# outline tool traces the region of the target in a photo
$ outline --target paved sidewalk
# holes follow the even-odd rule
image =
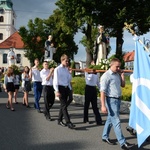
[[[0,96],[0,117],[1,121],[0,126],[0,150],[60,150],[115,150],[120,150],[120,146],[118,145],[111,146],[106,144],[101,141],[101,135],[103,130],[103,126],[96,126],[94,120],[94,116],[92,110],[89,111],[89,116],[90,124],[83,124],[83,106],[76,104],[71,104],[69,107],[69,112],[72,121],[77,127],[73,130],[57,125],[57,120],[59,108],[59,101],[55,101],[55,103],[51,111],[51,114],[53,121],[47,121],[42,113],[38,113],[33,107],[33,101],[34,103],[33,95],[30,94],[29,99],[30,104],[32,108],[27,108],[22,105],[22,98],[23,94],[19,93],[18,100],[19,104],[13,104],[16,110],[15,112],[9,111],[11,110],[6,109],[5,105],[7,100],[7,94],[1,91]],[[120,117],[121,117],[123,133],[126,138],[128,142],[136,144],[132,150],[137,150],[137,144],[136,137],[132,136],[127,132],[125,128],[128,123],[128,117],[129,117],[128,113],[121,113]],[[138,150],[150,150],[150,142],[145,142],[143,146]],[[114,133],[113,128],[110,135],[110,138],[117,142]],[[43,98],[40,99],[41,107],[44,107]],[[103,121],[105,122],[106,116],[102,114]]]

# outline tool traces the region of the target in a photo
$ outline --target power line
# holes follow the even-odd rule
[[[13,11],[25,12],[27,12],[38,13],[45,14],[49,14],[51,13],[43,12],[35,11],[27,10],[29,11],[21,10],[15,10]]]

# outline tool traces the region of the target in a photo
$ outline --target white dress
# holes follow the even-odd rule
[[[9,51],[7,57],[8,61],[8,65],[11,66],[11,65],[15,65],[16,57],[15,53],[13,52],[15,51]]]
[[[98,48],[98,52],[97,56],[96,65],[99,65],[102,59],[106,59],[106,44],[105,43],[101,41],[101,34],[97,39]]]

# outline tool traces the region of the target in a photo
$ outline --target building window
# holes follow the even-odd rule
[[[12,25],[14,25],[14,18],[12,21]]]
[[[21,54],[17,54],[16,57],[16,63],[19,64],[21,63]]]
[[[3,54],[3,64],[6,64],[7,62],[7,54]]]
[[[2,16],[0,16],[0,22],[4,22],[4,17]]]
[[[0,40],[3,40],[3,35],[4,34],[0,33]]]

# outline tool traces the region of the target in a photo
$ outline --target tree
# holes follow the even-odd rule
[[[25,57],[26,57],[31,61],[29,62],[33,63],[35,58],[37,58],[42,61],[42,60],[44,53],[44,43],[46,39],[45,34],[46,34],[45,27],[45,26],[42,19],[38,18],[37,18],[33,21],[34,20],[29,20],[28,24],[28,28],[24,27],[20,27],[19,31],[19,35],[20,34],[25,45],[25,47],[24,47],[26,51],[25,52]]]
[[[24,27],[19,28],[19,32],[25,45],[26,53],[25,52],[25,57],[27,57],[33,64],[34,59],[37,58],[42,62],[44,58],[44,44],[49,35],[52,34],[55,42],[55,44],[54,44],[57,50],[55,55],[54,53],[54,60],[59,63],[60,61],[60,56],[65,53],[66,54],[72,59],[73,59],[74,54],[76,54],[78,48],[74,41],[74,36],[72,32],[69,32],[69,31],[63,22],[62,18],[61,17],[61,13],[57,10],[55,10],[53,15],[48,18],[49,19],[44,20],[37,18],[33,21],[34,20],[29,20],[28,24],[28,28]]]
[[[134,27],[136,27],[136,30],[137,34],[141,35],[149,31],[150,23],[150,15],[149,11],[150,5],[150,1],[148,0],[136,0],[128,1],[129,0],[118,1],[112,0],[102,1],[101,5],[97,5],[96,10],[99,11],[98,16],[99,18],[103,18],[105,15],[105,19],[102,19],[102,22],[107,29],[109,30],[110,36],[115,37],[116,37],[116,55],[117,57],[122,56],[122,52],[123,40],[123,34],[124,22],[126,22],[130,24],[134,24]]]
[[[74,59],[74,54],[77,54],[78,47],[74,41],[74,33],[71,28],[66,25],[63,19],[63,17],[62,12],[58,9],[57,8],[54,12],[53,16],[52,14],[48,19],[47,18],[44,22],[47,27],[46,31],[50,31],[49,34],[52,34],[54,38],[56,48],[57,50],[55,55],[54,53],[54,60],[58,62],[60,62],[60,56],[65,53],[65,54],[69,56],[70,59]]]
[[[72,32],[76,32],[81,31],[85,36],[82,42],[86,48],[87,57],[86,58],[86,66],[89,66],[90,63],[93,58],[93,55],[94,39],[92,36],[92,30],[94,29],[95,23],[93,19],[93,13],[92,13],[95,8],[96,3],[94,2],[96,1],[86,0],[70,0],[72,1],[66,0],[58,0],[56,4],[59,8],[63,15],[63,19],[66,25],[70,27]]]
[[[134,0],[130,1],[126,0],[121,1],[111,0],[93,0],[95,1],[89,0],[58,0],[56,4],[62,12],[64,20],[64,22],[70,26],[74,32],[77,32],[79,28],[80,30],[85,36],[84,42],[86,46],[86,50],[88,59],[87,62],[87,67],[92,58],[93,45],[94,41],[91,35],[92,35],[92,28],[96,26],[98,24],[102,24],[112,37],[116,37],[116,56],[118,57],[122,56],[123,35],[124,22],[133,23],[134,23],[134,25],[138,27],[137,34],[141,34],[145,33],[149,31],[150,21],[150,15],[149,11],[150,5],[150,1],[148,0]]]

